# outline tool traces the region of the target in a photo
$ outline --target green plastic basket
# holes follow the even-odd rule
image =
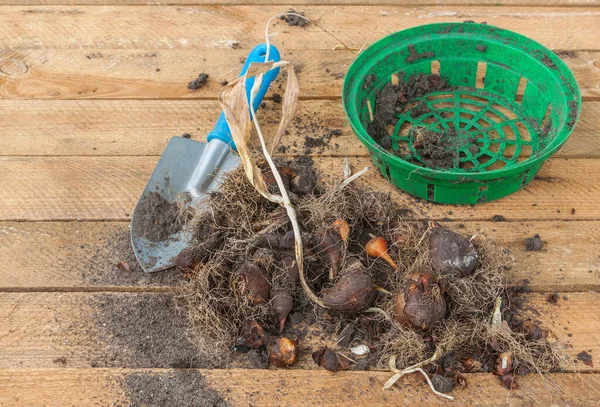
[[[498,199],[517,191],[533,179],[544,161],[557,151],[568,138],[579,116],[581,99],[577,83],[567,66],[553,53],[538,43],[516,33],[484,24],[466,23],[441,23],[421,26],[398,32],[380,40],[362,52],[351,65],[344,81],[342,94],[344,110],[354,132],[370,152],[372,160],[386,179],[402,190],[429,201],[454,204],[474,204]],[[386,84],[408,81],[415,75],[437,73],[451,86],[446,90],[428,93],[407,102],[394,112],[394,118],[387,124],[388,148],[382,148],[368,133],[369,125],[377,111],[377,95]],[[433,168],[414,145],[420,129],[442,133],[451,129],[455,139],[452,166]]]

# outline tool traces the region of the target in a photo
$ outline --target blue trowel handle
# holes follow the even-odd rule
[[[223,112],[222,112],[217,121],[213,130],[208,134],[207,141],[209,142],[214,139],[220,140],[230,145],[235,151],[236,147],[232,139],[231,133]],[[255,97],[253,107],[255,111],[257,111],[271,83],[277,76],[280,68],[270,71],[263,75],[262,84]],[[251,63],[260,62],[264,62],[267,48],[265,44],[260,44],[253,49],[248,56],[241,72],[240,76],[245,74]],[[269,60],[277,63],[280,59],[280,54],[276,47],[271,44],[269,54]],[[250,103],[250,94],[255,78],[254,77],[246,79],[246,89],[248,101]]]

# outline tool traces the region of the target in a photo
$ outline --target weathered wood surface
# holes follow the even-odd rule
[[[3,205],[0,220],[130,220],[130,215],[157,161],[156,157],[133,157],[0,157],[0,201]],[[600,161],[593,159],[567,159],[555,158],[545,163],[535,180],[522,190],[501,200],[475,206],[457,206],[432,204],[418,200],[396,190],[391,190],[392,196],[402,205],[413,210],[415,217],[421,218],[467,220],[489,220],[493,215],[502,214],[513,220],[597,220],[600,197]],[[340,179],[343,162],[342,158],[324,158],[316,159],[316,165],[326,182]],[[366,186],[379,190],[390,190],[389,186],[373,167],[370,172],[359,179],[355,185]],[[350,159],[352,167],[356,170],[371,164],[368,158]]]
[[[432,394],[420,378],[410,375],[402,379],[392,390],[382,391],[382,386],[390,375],[384,372],[345,372],[334,374],[323,371],[312,372],[271,370],[234,370],[198,370],[206,380],[207,384],[235,406],[317,406],[322,407],[345,406],[384,406],[395,407],[420,405],[435,406],[447,406],[449,402]],[[0,405],[26,407],[41,405],[48,407],[129,405],[124,382],[127,376],[134,374],[163,375],[168,378],[174,370],[157,369],[1,369],[0,374]],[[472,374],[467,376],[468,386],[463,390],[455,390],[453,406],[506,406],[508,402],[512,407],[543,406],[593,407],[599,405],[600,391],[600,377],[590,374],[556,374],[546,377],[554,382],[550,385],[533,375],[519,379],[519,388],[509,392],[500,386],[496,378],[485,374]]]
[[[45,49],[24,49],[17,46],[11,49],[0,49],[0,69],[7,72],[0,76],[0,98],[5,99],[41,99],[54,100],[77,99],[208,99],[215,100],[223,80],[231,80],[238,76],[242,66],[241,61],[255,44],[245,40],[237,48],[208,48],[203,50],[175,49]],[[344,75],[355,56],[348,51],[315,50],[282,48],[283,58],[293,63],[297,72],[302,99],[322,98],[339,98]],[[572,71],[579,84],[584,99],[600,99],[600,52],[563,50],[557,53]],[[208,85],[191,93],[186,84],[201,72],[209,74]],[[277,86],[266,97],[278,91],[278,85],[286,82],[281,76],[276,82]],[[273,39],[277,45],[279,38]]]
[[[0,291],[107,291],[128,290],[151,291],[172,289],[169,280],[161,274],[128,273],[117,269],[116,264],[121,260],[108,248],[117,236],[127,235],[128,222],[1,222],[0,227],[0,262],[3,266],[3,271],[0,275]],[[596,221],[563,222],[559,221],[527,221],[523,222],[465,222],[461,233],[470,234],[481,233],[501,246],[509,249],[514,261],[513,267],[507,271],[508,284],[520,284],[528,278],[531,290],[544,292],[563,291],[600,291],[600,263],[597,256],[600,251],[600,224]],[[538,233],[546,243],[542,252],[528,252],[524,250],[524,240]],[[128,274],[120,279],[114,279],[115,275]],[[449,227],[456,228],[456,223],[446,223]]]
[[[190,133],[193,139],[204,141],[219,115],[220,109],[216,101],[182,100],[178,101],[162,100],[67,101],[5,100],[0,102],[0,151],[3,156],[130,156],[161,155],[170,137]],[[289,133],[283,137],[281,144],[286,150],[281,155],[297,155],[307,153],[305,137],[317,138],[329,135],[330,140],[321,147],[311,148],[308,154],[321,157],[330,156],[368,156],[367,150],[357,139],[347,122],[339,100],[307,100],[299,102],[296,118],[288,127]],[[577,158],[600,158],[600,138],[594,135],[600,130],[600,101],[583,102],[581,117],[570,138],[554,157]],[[268,100],[260,112],[264,132],[270,145],[281,117],[281,105]],[[341,131],[341,135],[330,135],[335,129]]]
[[[231,47],[233,43],[257,44],[264,41],[264,25],[270,17],[282,11],[282,6],[183,6],[179,7],[91,6],[6,6],[0,14],[0,25],[3,29],[0,44],[0,49],[20,50],[33,49],[67,49],[104,50],[117,49],[140,50],[166,50],[171,49],[206,50]],[[597,26],[600,10],[594,7],[571,8],[567,7],[475,7],[471,6],[449,7],[431,6],[417,7],[395,6],[307,6],[302,9],[308,17],[316,21],[352,48],[360,49],[369,36],[376,39],[402,29],[429,23],[472,20],[487,23],[518,32],[556,50],[598,50],[600,35]],[[311,49],[330,50],[340,42],[313,24],[301,29],[278,21],[273,31],[278,31],[277,44],[283,50]]]
[[[153,345],[153,338],[161,333],[162,327],[157,324],[150,327],[138,327],[134,324],[145,324],[146,320],[132,321],[126,332],[105,332],[104,323],[111,325],[111,321],[118,317],[110,313],[116,310],[123,312],[144,312],[140,310],[126,311],[127,307],[141,303],[131,301],[132,297],[143,295],[149,298],[143,304],[144,310],[151,312],[154,307],[152,301],[154,297],[158,308],[167,294],[146,293],[50,293],[0,293],[0,317],[3,322],[0,326],[0,369],[67,367],[71,368],[102,367],[169,367],[177,361],[158,357],[164,349]],[[537,310],[531,316],[545,327],[551,330],[560,342],[568,345],[565,352],[574,360],[579,352],[585,351],[594,357],[600,353],[600,322],[597,317],[600,312],[600,293],[559,293],[558,304],[547,303],[547,294],[532,293],[525,296],[527,307]],[[115,336],[131,337],[137,332],[143,332],[148,338],[139,337],[139,342],[146,345],[138,349],[129,349],[131,342],[115,340],[105,341],[99,338],[111,338]],[[316,369],[310,354],[314,350],[310,344],[301,355],[295,368]],[[599,366],[591,367],[579,362],[573,365],[581,371],[595,371]],[[99,303],[122,304],[116,307],[99,308]],[[158,360],[167,365],[144,366],[145,363],[159,363]],[[61,362],[61,358],[66,358],[66,363]],[[574,367],[566,366],[570,372]],[[171,346],[178,346],[175,340]]]

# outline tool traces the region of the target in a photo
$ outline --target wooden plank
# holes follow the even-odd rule
[[[234,406],[314,406],[329,407],[345,405],[394,407],[415,405],[415,401],[426,406],[448,406],[447,401],[432,394],[418,377],[411,375],[404,378],[391,390],[383,391],[382,386],[390,375],[384,372],[342,372],[334,374],[324,371],[311,372],[287,370],[205,370],[198,369],[198,373],[204,377],[208,385]],[[128,375],[159,375],[170,381],[177,371],[161,369],[68,369],[2,369],[0,373],[0,404],[18,407],[28,407],[42,405],[47,407],[128,405],[130,393],[133,389],[124,384]],[[540,405],[551,406],[590,407],[597,406],[600,395],[600,379],[597,375],[555,374],[547,376],[553,383],[551,388],[539,377],[534,375],[518,378],[519,387],[509,392],[500,386],[496,378],[490,374],[467,374],[468,385],[464,390],[454,390],[455,401],[451,405],[460,406],[505,406],[507,402],[514,407]],[[201,396],[200,388],[185,395],[190,397]]]
[[[0,58],[12,59],[26,67],[12,75],[1,75],[0,98],[5,99],[160,99],[216,99],[222,80],[231,80],[237,76],[242,66],[240,60],[247,55],[254,44],[250,42],[242,42],[239,49],[211,48],[203,51],[183,49],[136,50],[126,49],[0,49]],[[285,46],[283,57],[294,64],[297,69],[302,98],[339,98],[344,75],[354,58],[353,54],[343,51],[292,49]],[[558,53],[572,71],[579,84],[583,98],[600,98],[600,52],[580,51],[559,51]],[[194,92],[190,92],[186,84],[201,72],[209,73],[208,85]],[[284,79],[280,77],[277,84],[284,83]]]
[[[171,278],[163,273],[147,274],[139,272],[123,272],[115,266],[121,259],[114,242],[127,236],[129,224],[124,222],[2,222],[0,226],[0,263],[5,271],[0,274],[0,291],[89,290],[132,290],[137,289],[146,291],[170,288],[180,280],[175,276]],[[465,228],[459,231],[466,234],[480,233],[509,250],[515,261],[514,266],[506,272],[508,284],[520,284],[526,278],[532,291],[554,292],[600,290],[600,264],[597,257],[600,252],[600,223],[595,221],[565,222],[539,221],[535,222],[464,222]],[[525,238],[539,234],[546,243],[543,252],[525,252],[524,247]],[[456,228],[456,223],[447,223],[448,228]]]
[[[205,50],[212,48],[226,48],[235,42],[254,44],[264,41],[264,25],[269,18],[282,10],[282,6],[197,6],[167,7],[57,6],[53,7],[9,6],[2,9],[0,16],[0,26],[4,27],[0,41],[0,48],[13,50],[36,49],[183,49]],[[359,49],[370,35],[375,39],[402,29],[428,23],[471,20],[482,21],[519,32],[553,49],[574,50],[597,50],[600,34],[596,28],[600,11],[592,7],[585,8],[493,7],[435,7],[351,6],[311,6],[303,8],[306,15],[315,20],[351,47]],[[303,28],[289,27],[278,21],[274,31],[278,31],[277,44],[282,49],[316,49],[329,50],[340,42],[314,25]]]
[[[438,0],[324,0],[169,0],[158,2],[149,2],[145,0],[23,0],[0,0],[0,5],[40,5],[44,6],[57,5],[73,6],[80,5],[99,5],[103,6],[114,5],[139,5],[154,6],[177,5],[286,5],[294,6],[319,5],[340,5],[397,6],[401,5],[412,6],[432,6],[442,4],[446,6],[461,5],[489,5],[498,6],[502,5],[531,6],[549,7],[554,6],[594,6],[598,4],[598,0],[503,0],[500,4],[495,0],[481,0],[477,2],[470,0],[452,0],[443,2]]]
[[[113,101],[56,101],[6,100],[0,102],[0,151],[3,156],[75,155],[88,156],[102,156],[161,155],[170,137],[189,132],[195,139],[204,141],[220,113],[217,101],[182,100],[178,101],[125,100]],[[356,138],[346,120],[340,101],[305,100],[300,102],[295,118],[288,127],[289,133],[282,139],[283,155],[307,154],[317,156],[368,156],[367,150]],[[600,138],[592,136],[600,131],[600,102],[583,102],[582,113],[570,139],[555,156],[572,158],[591,157],[600,157]],[[276,130],[281,114],[281,105],[268,101],[259,113],[269,145]],[[306,137],[318,138],[332,136],[323,146],[306,149]],[[341,135],[330,136],[332,130],[341,131]]]
[[[174,364],[182,363],[183,356],[177,354],[165,356],[163,347],[179,346],[183,349],[182,338],[166,332],[163,324],[149,324],[147,319],[130,318],[126,325],[113,313],[144,313],[159,308],[169,294],[111,293],[0,293],[0,317],[3,322],[0,326],[0,369],[19,368],[44,368],[65,366],[71,368],[96,367],[170,367]],[[559,292],[559,304],[547,303],[547,294],[529,294],[525,297],[527,306],[536,310],[534,318],[553,332],[561,343],[568,344],[566,351],[571,359],[584,350],[595,358],[600,352],[599,322],[596,316],[600,311],[600,293],[563,293]],[[316,369],[310,353],[311,344],[307,343],[309,349],[299,355],[298,368]],[[582,371],[594,371],[580,362],[574,365]],[[109,303],[114,305],[109,308],[99,305]],[[138,337],[136,347],[130,342]],[[185,332],[178,323],[181,334]],[[62,363],[60,358],[65,358],[67,363]],[[161,340],[155,342],[160,334]]]
[[[157,157],[56,157],[2,157],[0,161],[0,201],[3,205],[0,212],[0,220],[129,220],[132,211],[157,161]],[[532,183],[522,190],[501,200],[474,206],[458,206],[433,204],[414,198],[395,189],[391,189],[392,197],[401,205],[412,210],[416,218],[463,220],[487,220],[497,214],[507,215],[511,220],[598,220],[597,203],[600,199],[600,160],[588,159],[557,159],[548,160]],[[321,158],[315,162],[325,182],[338,182],[341,176],[343,158]],[[385,182],[376,170],[372,169],[369,173],[359,179],[356,185],[390,192],[389,183]],[[371,164],[367,158],[350,159],[351,166],[357,170]]]

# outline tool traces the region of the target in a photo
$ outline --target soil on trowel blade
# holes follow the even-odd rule
[[[176,202],[168,202],[157,192],[151,192],[143,197],[138,204],[135,211],[134,221],[132,225],[134,233],[151,241],[155,242],[167,240],[172,235],[178,232],[182,227],[178,220],[179,212],[179,208]]]
[[[132,373],[127,375],[124,380],[123,386],[127,397],[132,406],[157,407],[224,407],[231,406],[217,391],[209,387],[201,373],[193,370],[178,370],[174,372],[162,373]]]

